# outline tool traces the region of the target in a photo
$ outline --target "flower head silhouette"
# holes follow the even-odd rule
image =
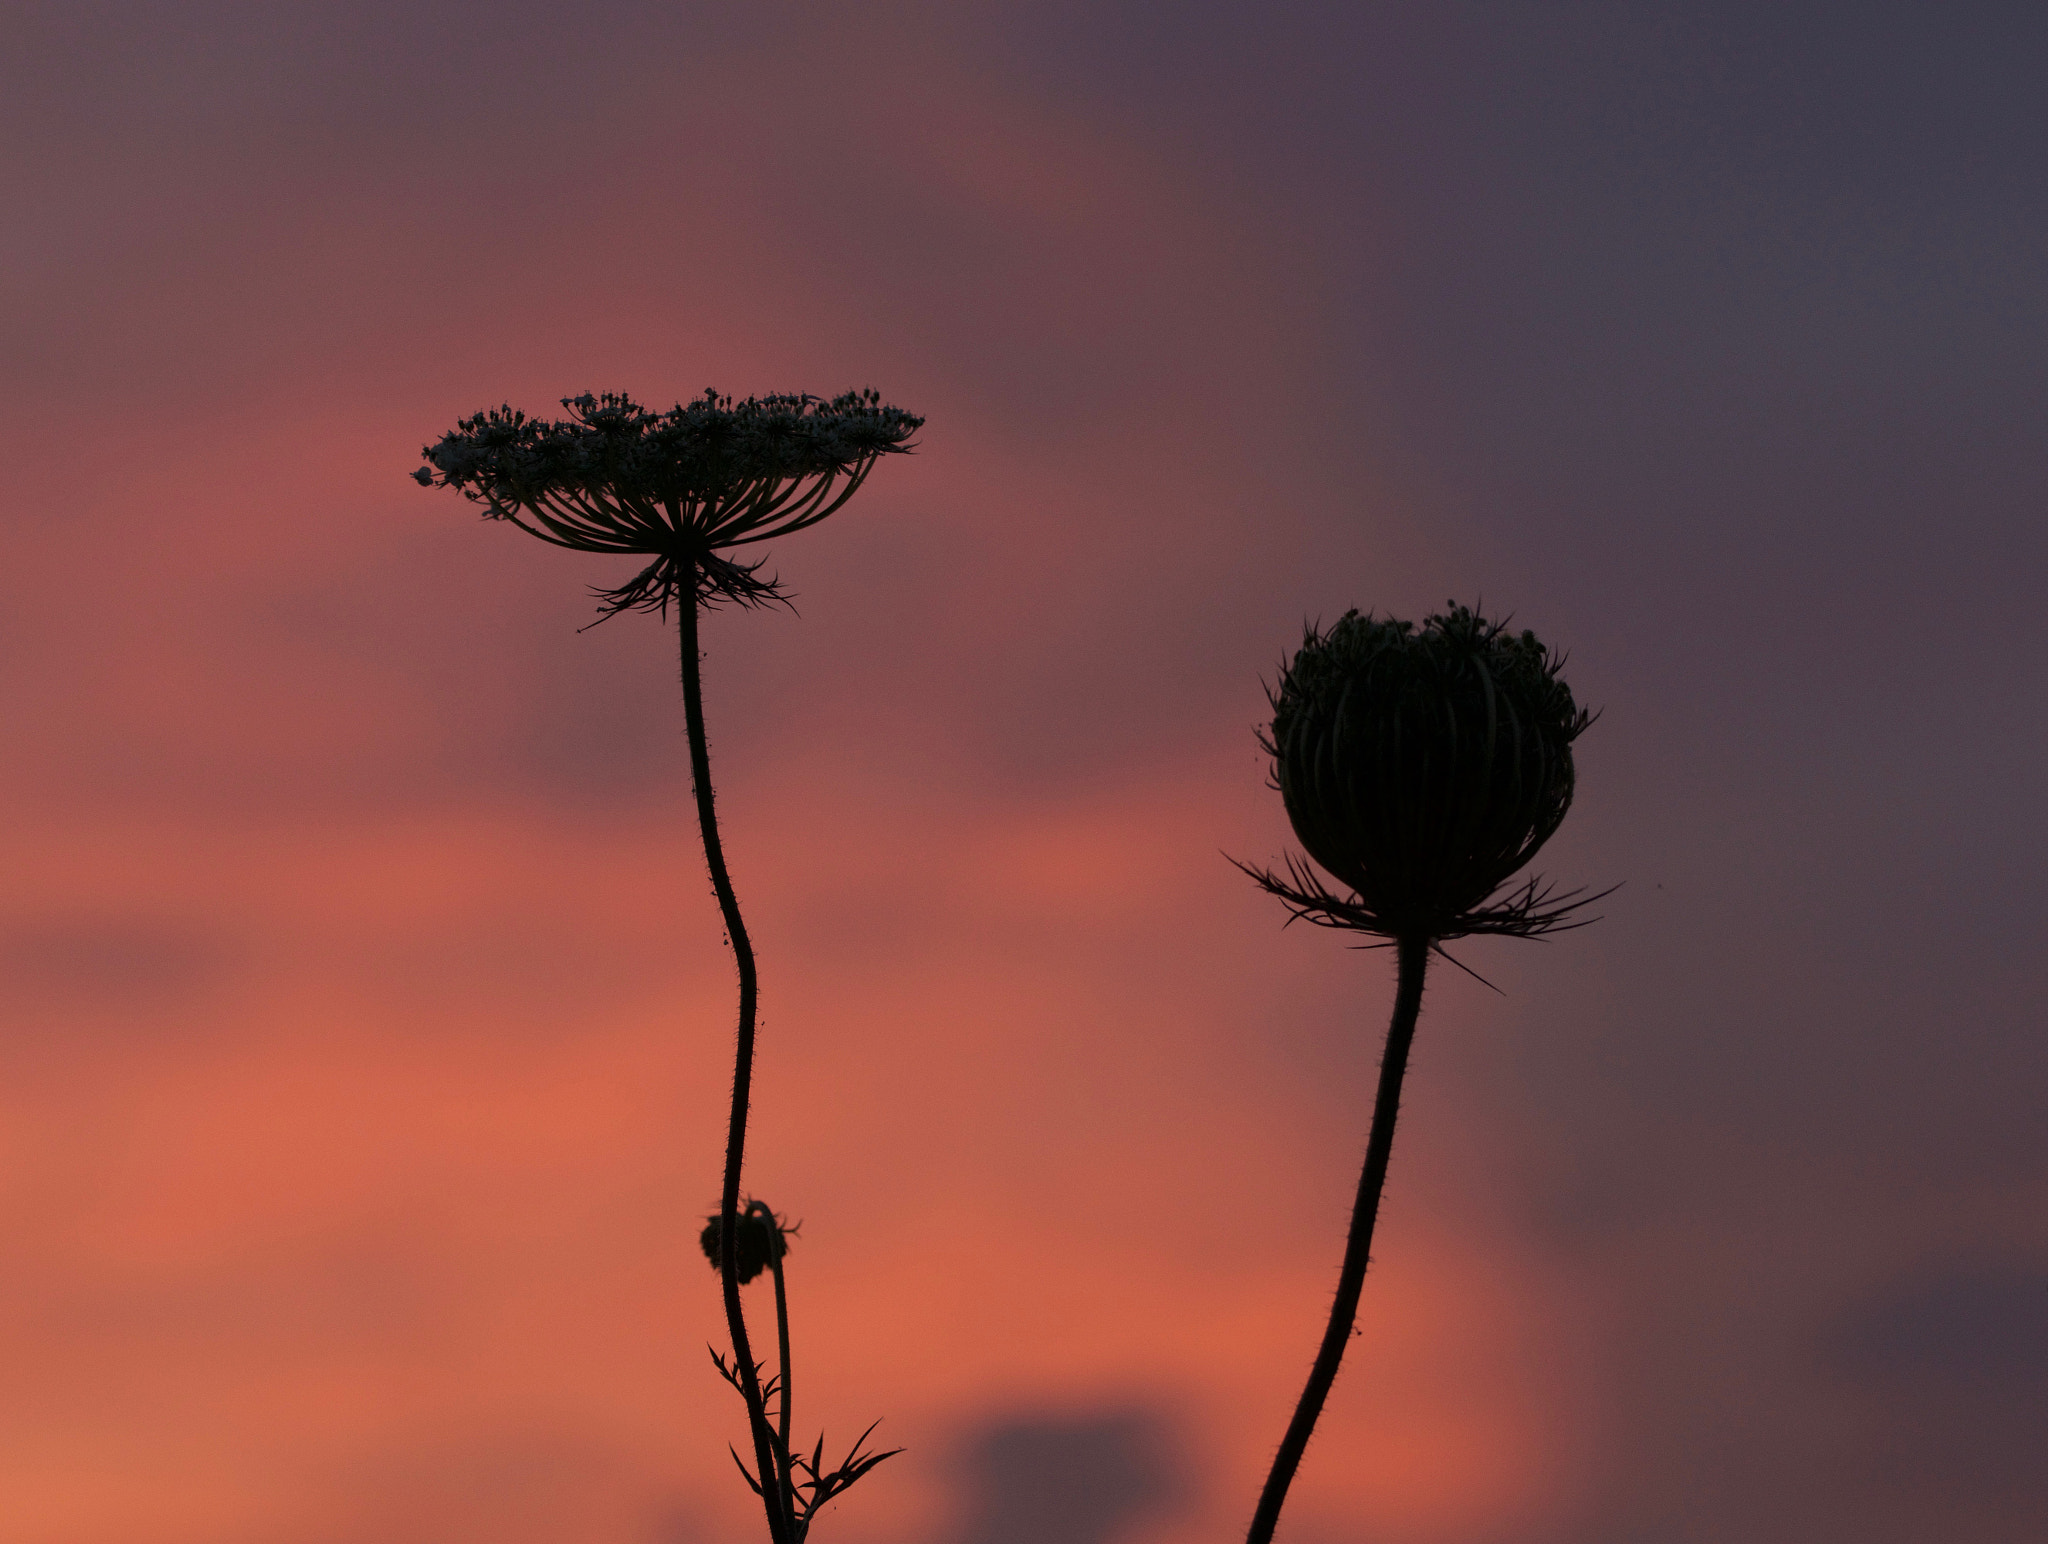
[[[737,1220],[735,1250],[738,1279],[743,1284],[749,1283],[766,1270],[779,1263],[788,1250],[788,1240],[798,1231],[761,1203],[750,1202]],[[715,1271],[723,1267],[723,1217],[715,1214],[708,1217],[699,1238],[700,1248]]]
[[[1483,934],[1535,937],[1579,924],[1580,892],[1560,895],[1533,879],[1514,889],[1509,883],[1561,826],[1576,788],[1572,744],[1592,721],[1561,678],[1562,661],[1535,638],[1455,604],[1422,625],[1349,612],[1325,632],[1311,627],[1270,697],[1273,721],[1259,743],[1273,756],[1273,780],[1308,858],[1288,857],[1283,874],[1239,864],[1298,919],[1358,933],[1397,951],[1396,992],[1345,1254],[1322,1345],[1266,1481],[1246,1540],[1270,1544],[1284,1501],[1353,1332],[1430,956],[1448,939]]]
[[[1261,738],[1293,829],[1314,862],[1350,893],[1333,892],[1307,862],[1289,857],[1285,876],[1246,869],[1302,919],[1395,941],[1405,936],[1439,941],[1477,934],[1538,935],[1568,926],[1581,901],[1532,882],[1504,895],[1502,889],[1560,827],[1576,788],[1571,745],[1592,721],[1560,676],[1562,661],[1526,630],[1517,634],[1456,604],[1422,625],[1349,612],[1325,632],[1311,628],[1271,696],[1271,734]]]
[[[485,508],[486,518],[507,520],[545,541],[586,552],[646,554],[653,560],[627,584],[598,591],[607,616],[625,609],[665,610],[677,598],[757,604],[780,597],[774,582],[723,553],[788,534],[827,518],[855,493],[881,456],[907,450],[923,419],[882,403],[874,391],[847,393],[829,400],[806,395],[775,395],[738,401],[708,391],[703,398],[656,413],[620,393],[563,398],[572,416],[559,422],[533,419],[507,406],[474,415],[421,452],[427,463],[412,475],[424,486],[454,487]]]

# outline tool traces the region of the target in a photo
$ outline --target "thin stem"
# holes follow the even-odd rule
[[[762,1394],[741,1305],[737,1265],[738,1200],[752,1072],[758,989],[755,960],[726,866],[717,825],[702,701],[699,643],[699,605],[688,590],[678,606],[683,691],[695,802],[707,865],[739,971],[739,1007],[736,1060],[721,1201],[720,1270],[725,1311],[752,1436],[765,1511],[773,1544],[794,1544]]]
[[[772,1249],[771,1260],[775,1296],[779,1351],[780,1396],[778,1415],[778,1427],[781,1453],[788,1456],[792,1418],[792,1363],[783,1258],[783,1251],[777,1247]],[[794,1473],[785,1473],[784,1482],[790,1493],[793,1506],[794,1488]],[[770,1235],[779,1246],[781,1238],[780,1229],[776,1228]]]
[[[1247,1537],[1247,1544],[1270,1544],[1287,1492],[1335,1377],[1353,1331],[1378,1208],[1388,1166],[1401,1089],[1420,1006],[1430,946],[1427,938],[1402,938],[1397,945],[1397,995],[1385,1047],[1363,1169],[1335,1299],[1319,1353],[1270,1472]]]

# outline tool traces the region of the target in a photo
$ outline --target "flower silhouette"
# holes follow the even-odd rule
[[[507,520],[547,542],[587,552],[645,554],[654,560],[624,585],[598,591],[606,616],[628,608],[662,611],[676,598],[756,604],[780,597],[774,582],[757,577],[758,567],[721,554],[803,529],[829,516],[854,494],[882,455],[906,451],[922,419],[881,403],[875,391],[849,393],[827,400],[807,395],[775,395],[738,401],[710,392],[658,414],[620,393],[564,398],[572,417],[559,421],[536,420],[507,406],[474,415],[422,452],[427,463],[412,475],[424,486],[454,487],[485,508],[486,518]]]
[[[1285,875],[1238,864],[1300,919],[1365,935],[1397,953],[1396,991],[1346,1250],[1320,1350],[1269,1472],[1246,1544],[1270,1544],[1286,1497],[1353,1333],[1429,960],[1446,939],[1482,934],[1534,937],[1578,925],[1579,891],[1559,895],[1534,878],[1511,890],[1510,881],[1560,827],[1576,790],[1571,745],[1592,721],[1561,678],[1562,660],[1536,640],[1456,604],[1417,627],[1350,611],[1325,633],[1312,627],[1270,696],[1274,720],[1259,742],[1273,756],[1273,780],[1308,858],[1288,857]]]
[[[699,1240],[718,1269],[733,1357],[713,1351],[714,1363],[745,1401],[755,1462],[747,1481],[762,1501],[771,1544],[802,1544],[815,1511],[892,1454],[864,1451],[865,1434],[837,1469],[823,1470],[823,1438],[808,1459],[790,1445],[791,1353],[782,1258],[789,1232],[764,1204],[739,1205],[758,1015],[756,960],[725,858],[716,813],[701,679],[701,611],[721,601],[753,606],[782,598],[774,580],[724,553],[798,531],[829,516],[857,491],[881,456],[907,451],[922,421],[865,390],[826,400],[804,394],[733,400],[715,393],[657,414],[620,393],[564,398],[570,419],[537,420],[507,406],[471,416],[422,452],[427,463],[412,475],[422,486],[456,488],[494,519],[509,521],[542,540],[579,551],[644,555],[652,560],[623,586],[597,590],[606,617],[631,608],[666,613],[675,601],[691,782],[707,868],[737,969],[738,1003],[735,1060],[720,1208]],[[765,1381],[754,1357],[739,1288],[766,1268],[774,1275],[780,1371]]]
[[[1517,634],[1456,604],[1422,625],[1349,612],[1325,633],[1312,628],[1270,697],[1274,720],[1260,744],[1274,758],[1273,781],[1307,855],[1349,893],[1333,891],[1310,864],[1290,855],[1284,876],[1240,865],[1303,920],[1377,936],[1388,944],[1407,936],[1439,941],[1478,934],[1534,936],[1568,927],[1587,898],[1557,894],[1534,879],[1505,894],[1503,889],[1560,827],[1576,789],[1571,745],[1592,721],[1560,676],[1562,662],[1526,630]]]

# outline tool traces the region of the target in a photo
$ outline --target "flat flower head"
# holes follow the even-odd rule
[[[1326,632],[1311,628],[1271,696],[1274,717],[1266,745],[1292,826],[1312,860],[1349,894],[1331,891],[1308,865],[1291,860],[1288,879],[1254,874],[1309,920],[1383,936],[1443,939],[1475,933],[1540,933],[1561,925],[1571,906],[1558,906],[1532,882],[1504,901],[1498,895],[1561,825],[1575,792],[1572,743],[1591,721],[1559,674],[1562,662],[1536,639],[1456,605],[1416,626],[1350,611]]]
[[[883,455],[906,452],[923,421],[864,391],[832,398],[782,395],[736,401],[713,393],[657,413],[618,393],[563,399],[571,417],[554,421],[533,419],[507,406],[474,415],[422,451],[426,464],[412,475],[424,486],[458,488],[491,518],[506,520],[553,544],[590,552],[643,554],[654,560],[632,582],[602,593],[610,610],[663,608],[676,597],[751,603],[774,597],[774,583],[755,578],[757,567],[722,555],[813,525],[844,505]]]

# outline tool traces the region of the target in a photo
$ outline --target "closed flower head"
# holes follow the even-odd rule
[[[1503,889],[1560,826],[1574,795],[1573,742],[1591,721],[1559,674],[1562,661],[1535,638],[1456,605],[1421,625],[1350,612],[1324,632],[1311,627],[1273,692],[1270,739],[1262,736],[1293,829],[1315,863],[1349,893],[1333,892],[1309,864],[1290,857],[1286,876],[1246,870],[1305,919],[1382,937],[1438,940],[1488,932],[1532,936],[1563,927],[1581,902],[1546,891],[1534,880],[1503,896]]]
[[[788,1253],[788,1239],[797,1231],[761,1203],[752,1201],[736,1218],[735,1247],[737,1279],[742,1283],[750,1282]],[[721,1269],[721,1217],[709,1216],[699,1238],[701,1249],[714,1270]]]
[[[883,403],[870,390],[830,398],[782,395],[736,401],[714,394],[657,413],[620,394],[564,398],[570,417],[559,421],[534,420],[508,406],[475,415],[422,451],[427,464],[412,475],[424,486],[457,487],[491,518],[506,520],[551,543],[588,552],[644,554],[654,560],[628,584],[599,592],[608,613],[630,608],[664,610],[671,599],[757,603],[778,597],[773,581],[756,577],[757,567],[722,555],[813,525],[845,504],[883,455],[907,451],[922,419]]]

